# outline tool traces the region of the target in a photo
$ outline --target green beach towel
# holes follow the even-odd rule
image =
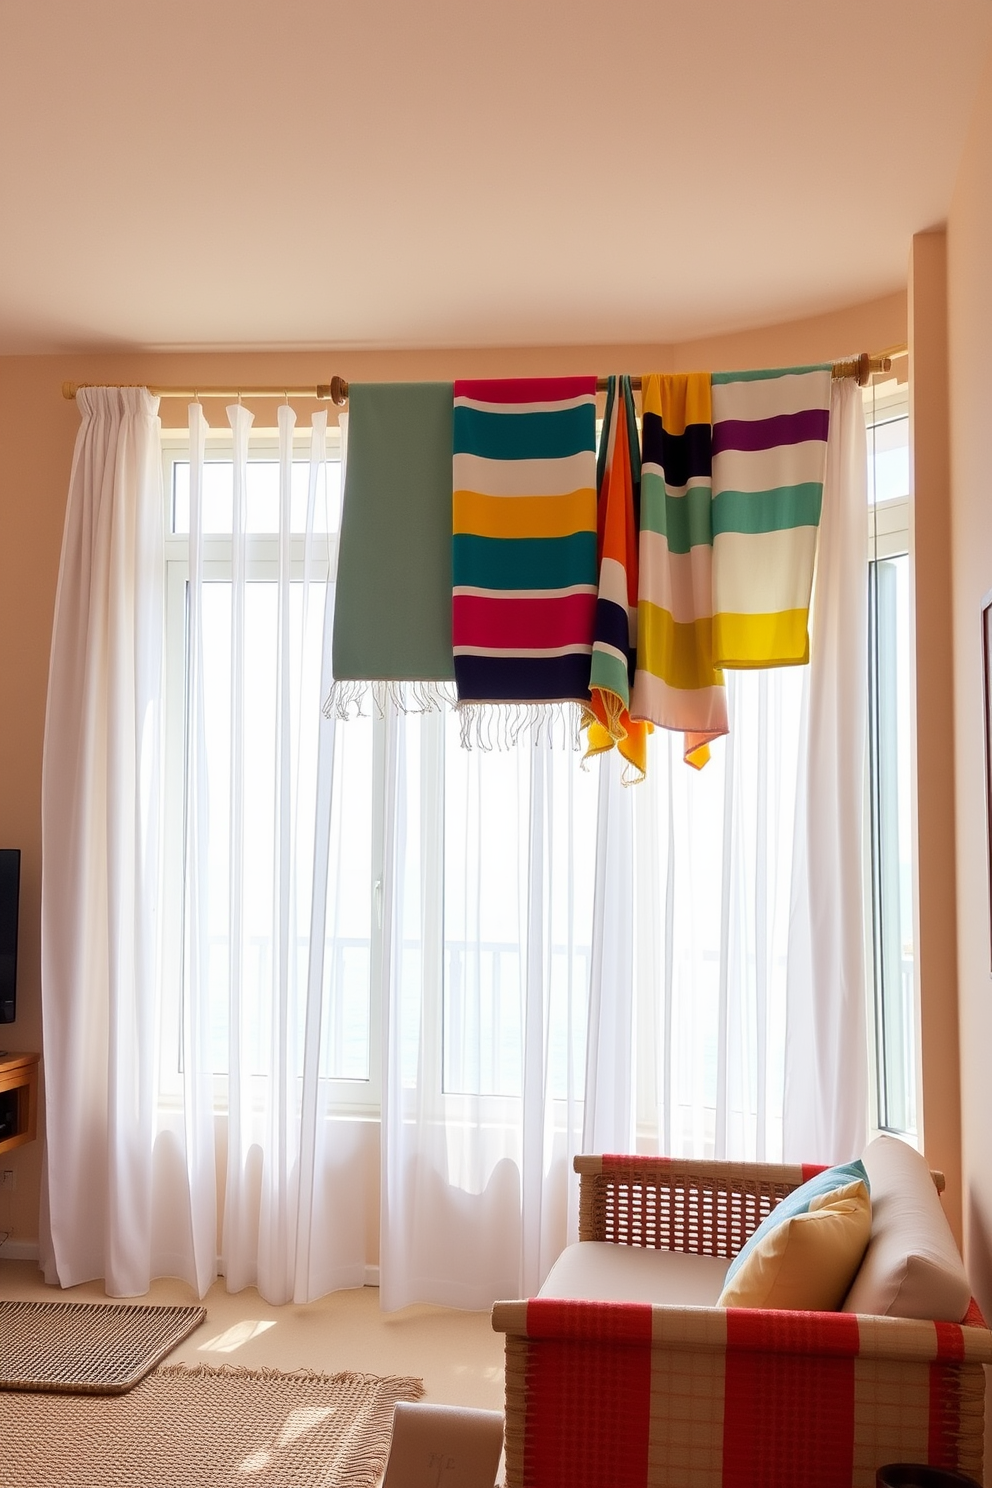
[[[348,442],[333,630],[332,663],[334,683],[323,711],[345,717],[352,702],[359,705],[370,684],[445,683],[454,678],[451,619],[453,387],[451,383],[350,384]],[[433,706],[432,688],[413,689],[414,706]]]

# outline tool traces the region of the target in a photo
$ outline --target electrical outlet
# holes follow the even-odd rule
[[[12,1169],[4,1169],[0,1175],[0,1186],[3,1190],[12,1191],[16,1190],[16,1171]]]

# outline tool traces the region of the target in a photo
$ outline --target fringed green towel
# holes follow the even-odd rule
[[[447,683],[454,678],[451,625],[453,384],[449,383],[352,383],[350,387],[348,442],[333,630],[332,663],[334,682],[323,711],[346,717],[351,703],[359,705],[372,684]],[[435,688],[411,688],[414,707],[430,706]]]

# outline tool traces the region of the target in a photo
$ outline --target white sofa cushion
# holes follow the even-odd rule
[[[540,1297],[650,1303],[683,1306],[715,1306],[722,1289],[729,1261],[724,1258],[697,1255],[601,1241],[582,1241],[569,1245],[557,1259],[539,1293]]]
[[[880,1136],[867,1147],[862,1158],[871,1183],[872,1233],[865,1257],[843,1304],[843,1311],[918,1319],[959,1322],[969,1306],[970,1290],[965,1270],[926,1162],[922,1155],[899,1138]]]

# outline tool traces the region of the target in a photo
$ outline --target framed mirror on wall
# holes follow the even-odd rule
[[[981,610],[983,694],[987,849],[988,861],[990,974],[992,974],[992,589],[983,597]]]

